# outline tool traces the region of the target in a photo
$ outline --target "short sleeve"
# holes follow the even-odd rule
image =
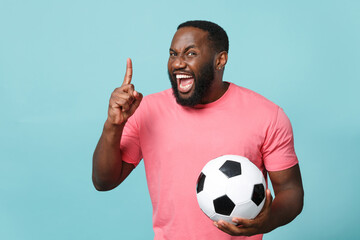
[[[120,146],[121,153],[122,159],[123,161],[134,165],[135,166],[137,166],[142,158],[142,154],[141,149],[139,135],[139,127],[136,120],[136,114],[134,114],[134,115],[130,117],[125,125],[121,139]]]
[[[287,169],[297,164],[298,162],[294,147],[294,141],[292,127],[290,121],[282,109],[279,106],[276,116],[274,120],[270,125],[268,130],[266,136],[262,149],[263,158],[265,167],[268,171],[278,171]]]

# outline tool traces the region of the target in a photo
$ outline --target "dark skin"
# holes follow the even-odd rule
[[[93,169],[92,178],[95,188],[100,191],[105,191],[110,190],[118,186],[131,172],[134,168],[134,165],[122,161],[119,146],[122,133],[126,122],[131,117],[138,107],[142,99],[142,94],[136,91],[131,83],[133,71],[131,59],[127,59],[127,65],[125,77],[121,87],[115,89],[111,95],[109,102],[108,113],[108,117],[104,125],[103,131],[93,155]]]
[[[195,80],[196,81],[199,75],[200,69],[204,67],[207,64],[213,64],[215,71],[214,76],[214,80],[208,92],[201,100],[200,104],[206,104],[217,100],[225,93],[228,87],[228,84],[222,81],[223,69],[227,62],[228,56],[227,52],[223,51],[218,53],[213,49],[211,48],[212,44],[208,39],[208,33],[200,29],[191,27],[185,27],[178,30],[174,36],[170,48],[170,54],[168,62],[168,71],[174,75],[183,73],[188,74],[194,74]],[[187,98],[195,91],[193,86],[190,91],[186,93],[180,93],[180,97]]]
[[[131,83],[133,71],[131,59],[128,59],[125,77],[121,87],[115,89],[111,95],[108,111],[108,117],[104,125],[103,131],[93,155],[93,170],[92,177],[95,188],[100,191],[105,191],[110,190],[118,186],[131,172],[135,166],[122,161],[119,146],[119,144],[124,126],[127,121],[134,113],[140,104],[142,97],[141,93],[137,92]],[[200,103],[207,103],[215,101],[223,95],[226,91],[228,84],[222,82],[223,68],[227,61],[227,53],[223,52],[217,53],[210,48],[210,44],[207,38],[207,32],[196,28],[188,27],[178,30],[175,34],[170,47],[170,53],[176,53],[176,57],[170,54],[168,68],[169,72],[181,72],[185,71],[192,72],[197,76],[200,68],[207,62],[211,61],[216,69],[213,83],[209,90]],[[190,57],[190,52],[196,52],[198,55]],[[190,96],[191,92],[182,96],[186,98]]]
[[[286,224],[290,222],[302,211],[303,203],[303,190],[301,176],[299,166],[295,164],[295,166],[282,171],[268,172],[275,193],[275,197],[273,201],[269,188],[266,192],[266,201],[262,210],[256,218],[251,220],[238,218],[233,218],[234,223],[238,224],[238,226],[233,225],[224,221],[214,222],[214,225],[224,232],[234,236],[250,236],[262,233],[266,233],[271,231],[278,227]]]
[[[93,183],[96,189],[100,191],[104,191],[112,189],[119,185],[131,172],[134,168],[133,165],[122,161],[119,146],[120,139],[126,122],[131,117],[138,107],[142,98],[142,94],[136,91],[131,83],[132,75],[132,64],[130,59],[128,59],[125,77],[121,87],[115,89],[110,98],[108,112],[108,117],[104,125],[104,129],[94,153],[93,160]],[[275,197],[273,201],[269,189],[266,193],[266,201],[261,212],[256,218],[251,220],[236,218],[232,220],[238,225],[236,226],[221,220],[213,224],[221,230],[233,236],[249,236],[269,232],[278,227],[286,224],[293,220],[301,211],[303,206],[303,190],[301,176],[299,166],[297,165],[282,171],[270,172],[268,173],[274,189]],[[185,27],[179,29],[174,36],[170,48],[170,55],[168,63],[168,71],[173,74],[172,81],[176,81],[175,74],[192,74],[195,82],[200,71],[206,64],[213,64],[214,71],[214,79],[208,91],[204,96],[199,103],[204,104],[215,101],[221,97],[226,91],[229,84],[222,81],[224,68],[228,58],[227,52],[217,52],[211,48],[212,44],[207,37],[207,32],[197,28],[189,27]],[[188,91],[179,93],[182,98],[190,97],[194,90],[194,84]]]

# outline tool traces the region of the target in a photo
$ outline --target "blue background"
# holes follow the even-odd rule
[[[224,79],[254,90],[281,106],[292,120],[295,136],[295,146],[300,161],[305,191],[305,205],[302,214],[291,223],[266,235],[263,239],[355,239],[357,235],[360,197],[358,183],[360,128],[359,88],[360,66],[360,1],[338,1],[176,1],[40,1],[0,0],[0,194],[0,239],[153,239],[152,212],[142,163],[121,186],[111,192],[96,192],[91,183],[92,154],[107,116],[107,106],[111,91],[122,84],[127,56],[133,58],[134,74],[133,81],[137,90],[147,95],[170,87],[166,66],[170,42],[178,24],[189,19],[206,19],[216,22],[226,30],[230,39],[229,59]]]

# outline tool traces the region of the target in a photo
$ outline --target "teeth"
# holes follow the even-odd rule
[[[184,86],[180,85],[180,86],[183,92],[184,91],[188,91],[190,89],[192,85],[191,84],[189,85]]]
[[[192,78],[192,76],[188,75],[178,74],[177,73],[176,78],[178,79],[182,78],[180,79],[187,78]]]

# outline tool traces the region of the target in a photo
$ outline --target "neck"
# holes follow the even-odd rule
[[[221,78],[220,81],[214,81],[214,82],[209,90],[209,94],[202,99],[201,104],[207,104],[215,101],[222,97],[227,90],[229,86],[229,83],[221,81],[223,80]]]

